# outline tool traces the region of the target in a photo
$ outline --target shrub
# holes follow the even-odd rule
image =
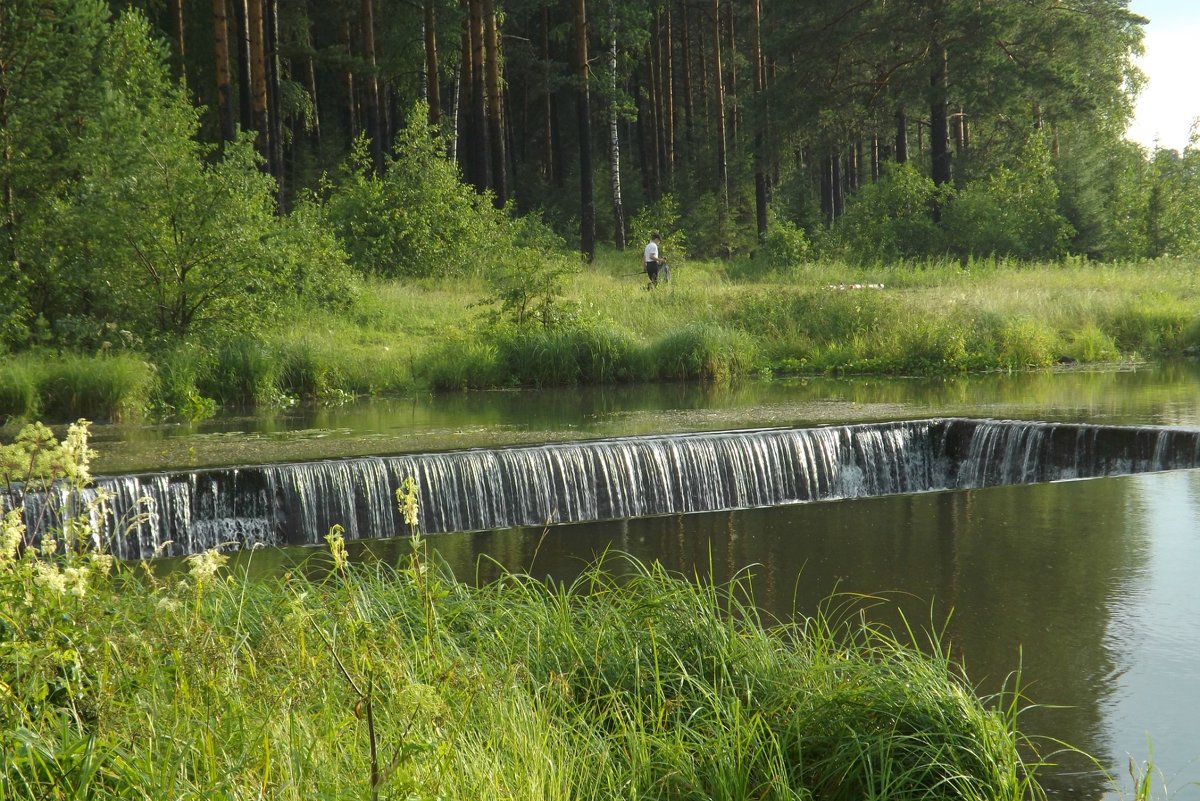
[[[762,256],[770,267],[777,270],[794,270],[807,258],[810,248],[810,244],[803,230],[787,220],[774,219],[769,226],[761,250]]]
[[[419,106],[409,111],[409,123],[396,137],[394,157],[388,157],[383,176],[376,175],[364,137],[357,140],[345,168],[345,177],[332,192],[327,203],[328,218],[337,228],[354,267],[362,273],[390,277],[423,277],[474,273],[496,247],[509,245],[502,214],[492,207],[490,196],[480,195],[461,181],[457,165],[445,156],[443,139],[426,123],[428,111]]]
[[[681,227],[680,214],[677,203],[673,195],[666,193],[659,200],[645,206],[636,213],[630,223],[630,239],[639,249],[649,242],[652,235],[657,233],[661,238],[660,247],[663,257],[669,260],[686,258],[689,252],[687,237]]]
[[[919,173],[914,164],[891,165],[878,181],[868,184],[848,199],[846,212],[831,229],[826,250],[860,264],[885,263],[943,253],[942,234],[929,213],[933,204],[944,199],[931,180]]]

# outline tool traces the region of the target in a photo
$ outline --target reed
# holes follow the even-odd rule
[[[66,355],[44,361],[36,370],[39,412],[52,419],[65,420],[87,417],[102,420],[127,420],[141,416],[148,406],[154,381],[153,367],[143,358],[135,354],[119,353],[111,355],[88,356],[82,355]]]
[[[7,420],[18,421],[32,419],[38,412],[38,394],[37,390],[38,378],[36,365],[27,358],[7,358],[0,366],[0,425]]]
[[[241,406],[272,403],[280,397],[281,387],[282,364],[275,349],[266,341],[252,337],[235,337],[220,343],[214,348],[212,368],[203,375],[200,382],[200,389],[206,396],[214,398],[218,403]]]

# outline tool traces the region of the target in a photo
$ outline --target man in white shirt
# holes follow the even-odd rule
[[[649,278],[650,283],[648,289],[657,286],[660,269],[668,270],[666,261],[660,255],[659,250],[660,236],[656,233],[651,236],[650,241],[645,247],[643,260],[645,271]],[[664,273],[664,279],[669,282],[669,271]]]

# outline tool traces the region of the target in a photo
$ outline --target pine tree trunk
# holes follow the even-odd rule
[[[727,2],[728,34],[729,48],[723,60],[729,65],[730,76],[729,89],[727,93],[729,108],[730,146],[736,154],[739,150],[741,111],[738,99],[738,73],[736,41],[734,19],[734,2]]]
[[[214,58],[217,88],[217,108],[221,138],[225,141],[232,141],[236,135],[229,58],[226,0],[212,0]]]
[[[694,146],[694,114],[695,110],[692,77],[691,37],[689,17],[687,12],[688,6],[686,0],[680,0],[680,22],[682,55],[681,74],[681,81],[684,105],[685,129],[685,142],[689,149]],[[690,151],[686,156],[690,158]]]
[[[243,130],[255,130],[254,125],[252,105],[252,75],[248,0],[232,0],[234,10],[237,33],[239,110],[239,121]]]
[[[674,191],[674,170],[677,160],[674,106],[675,102],[674,87],[674,51],[672,14],[670,2],[663,10],[663,30],[661,63],[663,71],[662,82],[663,133],[665,145],[664,163],[667,192]]]
[[[714,110],[716,123],[716,173],[718,189],[721,193],[723,199],[727,204],[729,195],[729,184],[727,152],[724,84],[722,75],[721,34],[721,0],[713,0],[713,78],[715,90]]]
[[[251,106],[253,129],[257,132],[256,145],[269,167],[271,156],[268,108],[264,22],[264,4],[267,0],[248,0],[248,15],[251,75]]]
[[[657,45],[657,29],[650,45],[647,66],[647,85],[649,116],[648,124],[649,166],[649,181],[652,198],[657,199],[662,195],[662,156],[663,152],[661,103],[659,87],[659,59],[660,51]]]
[[[589,89],[590,77],[587,56],[587,22],[585,0],[575,0],[575,15],[574,26],[577,74],[578,82],[577,108],[580,168],[580,239],[581,251],[589,264],[593,261],[595,254],[596,219],[593,186],[593,168],[591,146],[591,122]]]
[[[754,145],[756,225],[760,243],[765,239],[768,226],[768,203],[765,144],[765,120],[761,117],[766,114],[764,109],[760,109],[760,117],[755,124]],[[765,86],[765,78],[762,54],[761,33],[761,0],[751,0],[753,35],[752,57],[753,87],[756,99],[761,101]]]
[[[618,250],[624,250],[626,245],[625,236],[625,218],[622,195],[621,180],[619,126],[617,98],[618,34],[616,7],[616,0],[610,0],[609,51],[610,94],[609,107],[609,150],[610,172],[614,219],[614,243]]]
[[[370,150],[374,169],[377,175],[382,175],[384,170],[384,151],[385,145],[375,48],[373,0],[360,0],[360,20],[363,54],[366,67],[366,74],[363,80],[363,89],[366,104],[368,132],[370,139]]]
[[[183,0],[171,0],[171,11],[178,62],[178,75],[183,84],[187,85],[186,49]]]
[[[487,120],[491,165],[491,187],[494,192],[494,205],[498,208],[503,208],[509,198],[502,87],[500,76],[500,40],[494,0],[483,0],[483,9],[485,57],[485,74],[487,94]]]
[[[471,182],[480,193],[490,187],[490,167],[488,163],[487,120],[487,101],[485,83],[485,56],[483,10],[483,0],[468,0],[469,13],[468,22],[470,46],[470,124],[467,129],[472,169]]]
[[[437,48],[435,0],[425,0],[424,7],[424,32],[425,54],[426,84],[426,98],[428,106],[428,120],[431,126],[439,126],[441,118],[441,94]]]
[[[549,184],[557,186],[556,162],[554,148],[555,134],[553,97],[551,88],[550,59],[550,30],[549,7],[542,7],[542,28],[541,55],[543,71],[543,176]]]
[[[283,152],[281,82],[281,62],[279,52],[278,21],[278,0],[267,0],[264,19],[264,38],[266,74],[268,98],[268,122],[271,171],[276,180],[281,210],[284,206],[283,200],[285,189],[285,166]]]
[[[950,147],[949,114],[947,95],[947,52],[944,46],[935,45],[933,65],[931,75],[930,140],[931,162],[931,176],[936,186],[940,187],[952,181],[952,155]],[[933,213],[935,221],[940,219],[941,209],[935,202]]]
[[[352,69],[347,65],[342,72],[342,80],[346,103],[346,122],[348,135],[352,140],[358,137],[361,131],[357,98],[357,87]],[[347,18],[343,23],[342,36],[344,49],[348,57],[353,56],[352,37],[350,22]]]
[[[903,164],[907,162],[909,158],[908,137],[907,131],[908,127],[907,115],[905,110],[902,106],[896,113],[895,154],[895,161],[899,164]]]

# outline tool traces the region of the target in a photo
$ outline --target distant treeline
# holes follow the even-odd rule
[[[592,0],[416,0],[406,3],[288,0],[8,0],[0,10],[0,280],[0,347],[111,341],[99,320],[146,341],[214,330],[233,319],[244,330],[248,298],[258,320],[270,320],[292,300],[335,302],[351,293],[355,272],[405,278],[492,268],[479,259],[526,264],[521,248],[585,253],[660,229],[673,252],[725,257],[758,254],[776,262],[828,257],[867,264],[934,257],[1054,260],[1069,255],[1119,261],[1200,252],[1200,149],[1148,152],[1123,138],[1140,76],[1133,64],[1147,22],[1129,11],[1127,0],[998,0],[984,4],[965,0]]]

